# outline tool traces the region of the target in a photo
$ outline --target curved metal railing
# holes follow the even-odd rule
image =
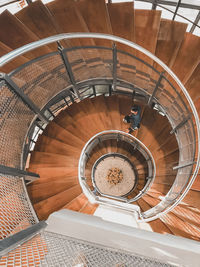
[[[169,211],[181,201],[187,193],[191,186],[198,172],[200,159],[199,146],[200,128],[198,114],[190,97],[182,83],[172,71],[160,60],[147,50],[129,41],[122,38],[104,34],[90,33],[73,33],[69,34],[62,34],[31,43],[13,51],[0,58],[0,67],[19,56],[41,46],[67,39],[80,38],[98,38],[120,43],[125,45],[148,56],[151,62],[146,64],[142,59],[132,55],[118,51],[118,56],[117,60],[119,64],[115,65],[117,72],[113,77],[113,58],[111,53],[108,60],[106,52],[101,54],[106,59],[103,61],[104,69],[108,70],[109,76],[101,76],[100,79],[109,79],[113,81],[113,88],[117,91],[116,86],[123,86],[125,80],[131,85],[135,84],[137,88],[147,92],[149,106],[152,102],[160,104],[165,111],[168,118],[176,135],[180,152],[179,163],[176,168],[178,171],[176,179],[172,187],[168,193],[158,205],[144,213],[143,216],[146,221],[154,219]],[[37,98],[38,94],[30,89],[28,86],[32,80],[27,76],[24,82],[21,78],[19,71],[13,71],[10,75],[2,76],[2,86],[10,95],[13,88],[22,91],[24,90],[25,96],[21,95],[23,102],[15,104],[12,97],[9,98],[13,105],[11,110],[20,113],[22,109],[22,105],[26,100],[26,92],[32,101],[28,105],[30,109],[28,120],[27,117],[27,103],[23,107],[23,111],[24,117],[20,115],[21,123],[25,120],[23,131],[16,131],[16,133],[20,133],[19,148],[13,157],[13,153],[8,151],[11,155],[2,160],[3,164],[13,165],[13,160],[22,147],[22,142],[25,138],[24,134],[28,129],[35,117],[35,113],[42,120],[46,121],[46,116],[41,111],[45,104],[43,99],[42,104]],[[51,96],[46,99],[49,101],[59,92],[74,87],[65,71],[66,71],[59,54],[56,52],[52,54],[51,60],[57,63],[57,68],[50,68],[50,61],[48,70],[51,75],[56,70],[55,78],[61,79],[57,91],[53,91]],[[145,65],[148,68],[152,70],[152,62],[159,64],[162,70],[161,72],[156,71],[152,73],[148,70],[147,83],[143,82],[144,75],[140,76],[142,67],[138,67],[138,62]],[[45,68],[45,56],[34,61],[30,69],[27,68],[31,65],[27,64],[21,67],[21,71],[29,73],[33,66],[39,72]],[[74,71],[78,71],[77,64],[80,68],[80,59],[78,53],[69,50],[67,52],[70,64],[74,62]],[[84,75],[81,81],[77,81],[77,87],[74,93],[79,93],[79,85],[84,86],[84,77],[86,78],[89,72]],[[89,76],[91,84],[95,82],[94,73],[92,77]],[[132,70],[132,74],[128,76],[128,72],[126,72],[125,67]],[[167,91],[170,91],[170,101],[165,97]],[[45,90],[41,96],[42,97],[49,94],[45,86]],[[197,142],[197,148],[196,141],[194,124],[196,128]],[[83,63],[89,65],[90,61],[89,59]],[[19,167],[18,159],[14,165]],[[134,68],[131,68],[133,62],[136,62]],[[75,78],[77,79],[79,73],[77,72]],[[9,126],[14,129],[15,124]],[[195,161],[195,147],[197,149]],[[9,143],[8,136],[5,142]],[[128,68],[126,62],[130,62]],[[88,69],[92,72],[92,66]],[[34,79],[37,85],[38,80]],[[65,50],[62,55],[66,55]],[[16,119],[15,114],[12,118]],[[180,95],[181,91],[182,97]]]
[[[127,133],[117,130],[108,130],[99,133],[95,135],[87,142],[82,150],[79,161],[78,175],[80,184],[84,193],[85,193],[88,198],[93,198],[93,202],[98,203],[103,203],[109,202],[109,198],[127,203],[131,203],[135,201],[147,193],[148,189],[152,186],[156,173],[156,167],[154,159],[151,153],[147,147],[137,138]],[[122,140],[139,151],[146,161],[148,168],[148,172],[147,176],[150,178],[146,182],[144,187],[135,197],[128,199],[127,196],[120,197],[108,195],[101,193],[100,194],[104,199],[100,198],[91,190],[87,184],[87,179],[85,175],[85,169],[89,158],[93,150],[99,142],[102,142],[106,140],[110,140],[111,139]],[[93,187],[96,189],[96,186]]]

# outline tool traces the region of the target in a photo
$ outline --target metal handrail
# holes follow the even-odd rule
[[[146,152],[148,156],[148,159],[150,159],[152,164],[152,176],[151,180],[147,182],[149,184],[148,185],[141,195],[143,195],[147,192],[151,185],[152,185],[156,175],[156,167],[154,159],[151,153],[147,147],[138,139],[136,137],[124,132],[117,130],[106,130],[108,131],[103,131],[95,135],[91,138],[87,142],[82,150],[79,161],[78,170],[78,174],[79,182],[81,186],[83,191],[89,199],[92,195],[93,197],[93,202],[101,204],[101,199],[105,203],[107,203],[108,197],[112,199],[114,200],[112,201],[119,200],[127,203],[131,202],[128,198],[126,202],[124,197],[116,197],[101,193],[102,198],[101,196],[100,198],[93,193],[86,184],[87,185],[84,173],[85,169],[86,162],[86,158],[90,155],[87,155],[87,151],[92,149],[93,145],[95,142],[103,137],[106,139],[106,136],[112,134],[114,139],[115,136],[124,137],[128,138],[130,141],[130,143],[136,144]],[[133,197],[132,202],[135,199]],[[119,205],[117,203],[113,202],[117,205]]]
[[[61,34],[50,37],[28,44],[9,53],[0,58],[0,67],[1,67],[15,58],[27,52],[37,48],[51,43],[60,41],[65,39],[84,38],[92,38],[103,39],[121,43],[137,50],[141,52],[146,55],[160,65],[173,79],[177,84],[180,88],[183,94],[187,100],[190,107],[193,113],[197,130],[197,136],[198,150],[196,164],[193,174],[182,195],[179,195],[174,203],[163,211],[159,213],[159,216],[171,210],[175,206],[183,199],[189,190],[197,175],[200,165],[200,127],[198,114],[194,105],[186,89],[176,75],[159,59],[149,51],[134,43],[125,39],[111,35],[106,34],[92,33],[68,33],[64,34]],[[150,218],[155,220],[158,216],[155,216]]]

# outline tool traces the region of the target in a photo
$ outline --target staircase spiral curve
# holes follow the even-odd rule
[[[81,152],[85,144],[93,135],[106,130],[126,131],[127,125],[123,123],[123,117],[128,114],[132,105],[136,103],[142,107],[142,115],[141,128],[133,134],[151,151],[156,164],[156,177],[148,192],[134,203],[144,212],[152,209],[152,217],[165,209],[170,201],[175,204],[177,195],[187,187],[189,191],[180,204],[158,219],[148,222],[154,232],[168,233],[192,239],[199,240],[200,232],[199,222],[200,214],[199,192],[200,188],[198,168],[199,160],[198,139],[199,133],[198,116],[200,109],[199,85],[200,81],[200,38],[186,32],[187,24],[161,19],[161,11],[149,10],[134,10],[133,3],[106,4],[104,0],[89,0],[71,1],[57,0],[44,5],[40,0],[32,3],[14,15],[5,10],[0,16],[0,24],[6,27],[0,29],[1,79],[0,83],[2,95],[1,102],[3,118],[2,123],[1,159],[0,164],[5,167],[23,170],[41,175],[39,179],[27,185],[28,194],[40,221],[46,219],[52,212],[62,209],[69,209],[92,215],[99,205],[90,203],[83,193],[78,180],[78,163]],[[126,145],[115,140],[107,141],[99,144],[93,155],[95,159],[107,153],[122,153],[129,157],[135,157],[127,152]],[[147,168],[142,158],[136,155],[135,162],[139,178],[140,191],[143,187]],[[13,226],[6,230],[7,218],[3,223],[2,238],[19,231],[19,216],[15,221],[14,214],[9,214]],[[176,179],[179,174],[183,177],[190,176],[189,181]],[[24,229],[30,222],[20,219]],[[10,208],[5,202],[3,213]],[[11,51],[27,44],[31,44],[16,51]],[[34,135],[37,128],[39,134],[34,141]],[[162,202],[166,195],[169,196],[163,206]],[[168,194],[172,187],[174,196]],[[73,37],[71,33],[81,33]],[[65,33],[69,33],[68,38],[64,38]],[[41,42],[35,50],[35,44]],[[158,59],[150,57],[154,54]],[[146,49],[146,54],[140,47]],[[196,180],[190,178],[197,176]],[[41,41],[37,40],[48,37]],[[101,33],[106,35],[100,37]],[[159,209],[154,208],[158,205]]]

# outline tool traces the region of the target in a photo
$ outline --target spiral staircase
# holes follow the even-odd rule
[[[199,92],[200,76],[200,38],[185,31],[187,24],[161,19],[161,11],[149,10],[134,10],[133,3],[127,2],[107,5],[104,0],[56,0],[45,5],[40,0],[32,3],[14,15],[5,10],[0,16],[0,54],[1,58],[0,97],[2,114],[1,125],[1,158],[0,162],[1,180],[0,186],[1,204],[0,208],[1,220],[1,240],[9,243],[2,243],[3,252],[0,259],[0,266],[30,266],[59,264],[59,250],[62,233],[57,229],[58,236],[51,232],[51,223],[66,214],[69,221],[84,215],[68,212],[70,210],[89,215],[79,220],[93,220],[96,211],[102,206],[110,206],[137,214],[137,223],[147,222],[152,232],[177,236],[200,241],[200,193],[199,172],[199,128],[200,96]],[[119,198],[103,194],[96,189],[93,176],[94,166],[104,155],[123,156],[133,164],[137,181],[130,193]],[[128,127],[123,121],[123,117],[128,114],[133,104],[141,105],[142,117],[140,129],[134,132],[132,136],[125,133]],[[86,251],[91,244],[84,244],[79,241],[84,252],[80,252],[74,257],[72,266],[91,266]],[[103,263],[93,262],[93,266],[125,266],[126,261],[119,252],[120,258],[118,262],[113,261]],[[18,248],[12,246],[12,237],[21,234]],[[150,266],[160,265],[147,258],[143,264]],[[40,232],[46,226],[43,220],[49,221],[49,232]],[[130,258],[129,266],[134,266],[135,258]],[[84,236],[74,234],[74,237],[84,240]],[[186,265],[198,266],[192,260]],[[104,257],[109,253],[101,247]],[[89,146],[94,137],[95,146]],[[63,247],[70,245],[63,240]],[[24,232],[30,237],[24,239]],[[108,241],[107,247],[114,247]],[[106,132],[110,136],[103,139]],[[62,258],[61,265],[67,262]],[[116,229],[116,238],[122,238],[118,235]],[[146,250],[148,257],[152,253]],[[27,257],[22,257],[25,250]],[[78,33],[69,35],[62,33]],[[124,142],[130,138],[130,143]],[[156,172],[153,168],[155,162]],[[84,225],[85,229],[90,226]]]

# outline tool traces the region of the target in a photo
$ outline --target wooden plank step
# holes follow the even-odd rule
[[[185,197],[182,202],[190,206],[198,209],[199,211],[200,209],[200,192],[192,189],[191,188]]]
[[[0,24],[4,26],[0,32],[0,40],[6,45],[12,49],[15,49],[24,45],[38,40],[39,38],[32,32],[19,20],[13,15],[6,10],[0,15]],[[49,53],[51,51],[48,47],[44,46],[37,49],[33,50],[25,54],[24,56],[30,59],[41,56],[41,55]],[[12,36],[12,38],[9,37]]]
[[[38,36],[39,40],[40,39],[58,34],[61,31],[59,31],[55,21],[46,7],[40,0],[35,2],[34,2],[22,9],[17,13],[16,12],[16,17],[34,33]],[[55,43],[53,44],[49,44],[48,47],[53,51],[57,51],[57,44]]]
[[[193,101],[194,102],[198,100],[199,98],[199,92],[200,76],[200,63],[199,63],[195,70],[194,70],[192,74],[185,85],[185,86],[191,97]]]
[[[84,144],[84,142],[79,138],[70,133],[60,126],[53,121],[47,126],[47,127],[43,133],[45,135],[58,140],[59,141],[69,145],[73,144],[73,146],[78,148],[81,149],[83,148]]]
[[[170,69],[176,58],[179,49],[184,39],[184,35],[186,31],[187,25],[187,24],[165,19],[161,19],[159,33],[158,32],[157,44],[156,48],[155,55],[159,58],[167,65],[168,65]],[[158,66],[155,62],[154,67],[160,71],[164,71],[160,68],[158,68]]]
[[[133,42],[135,41],[134,30],[134,3],[132,0],[132,2],[112,3],[108,3],[107,5],[111,24],[112,28],[113,35],[129,40]],[[117,48],[131,53],[131,49],[130,49],[126,46],[121,44],[117,44]]]
[[[186,33],[185,36],[184,40],[180,48],[175,61],[172,67],[172,71],[177,75],[184,85],[187,81],[188,81],[192,74],[193,73],[200,62],[200,56],[199,52],[200,44],[200,38],[190,33]]]
[[[89,32],[89,29],[77,7],[77,4],[72,0],[64,1],[66,0],[59,0],[48,3],[47,6],[51,14],[54,18],[58,24],[62,32],[66,33],[69,32]],[[71,56],[75,57],[74,53],[84,60],[88,67],[88,71],[91,70],[93,71],[87,74],[89,75],[96,71],[101,71],[105,72],[105,69],[99,53],[97,49],[80,49],[73,52],[68,53],[68,57],[71,58]],[[71,46],[94,46],[96,41],[90,38],[83,38],[77,39],[70,39]],[[96,63],[94,67],[94,59],[98,61]],[[66,17],[69,22],[71,23],[66,23]],[[83,72],[86,72],[86,65]],[[80,79],[80,77],[82,76],[78,75]],[[90,66],[92,67],[90,70]]]
[[[123,131],[127,131],[128,127],[129,129],[129,124],[123,122],[123,120],[125,116],[130,114],[131,107],[133,106],[133,102],[131,97],[124,96],[120,96],[118,97],[119,99],[119,106],[120,114],[121,126],[121,130]]]
[[[96,210],[98,206],[97,204],[92,204],[88,201],[79,211],[79,212],[90,215],[94,214],[94,213]]]
[[[161,217],[161,221],[163,221],[172,232],[174,235],[181,236],[187,238],[196,240],[200,240],[199,235],[200,237],[200,229],[197,228],[189,224],[178,217],[171,212]],[[151,197],[145,196],[145,201],[149,203],[151,207],[152,206],[155,206],[158,202],[157,200]]]
[[[105,101],[106,101],[104,96],[103,95],[96,97],[92,99],[91,100],[93,105],[95,109],[98,114],[99,118],[101,121],[105,130],[109,130],[113,128],[112,127],[111,121],[109,117],[109,111],[107,110],[107,106]]]
[[[82,193],[62,208],[63,209],[69,209],[75,211],[79,211],[85,204],[88,200],[84,194]]]
[[[85,114],[85,113],[82,108],[83,104],[82,102],[78,104],[76,103],[72,105],[68,108],[62,111],[54,120],[57,124],[76,137],[82,140],[83,140],[87,141],[90,137],[90,128],[86,128],[85,125],[85,120],[87,120],[89,115]]]
[[[119,101],[117,96],[113,96],[109,97],[106,97],[105,100],[107,107],[107,111],[108,109],[110,119],[111,119],[113,130],[121,130],[121,120],[119,110]]]
[[[172,129],[172,128],[168,121],[166,117],[161,118],[161,114],[160,116],[159,114],[160,118],[156,119],[155,118],[155,123],[149,131],[149,132],[153,132],[152,133],[151,137],[150,135],[148,136],[149,140],[146,140],[142,138],[141,141],[145,143],[143,144],[147,144],[147,142],[149,142],[149,146],[147,147],[151,150],[149,151],[154,151],[164,143],[165,143],[165,141],[169,136]]]
[[[0,72],[8,73],[15,69],[16,68],[27,62],[28,60],[27,58],[23,56],[20,56],[15,59],[11,61],[13,62],[8,63],[2,67],[0,68]],[[12,51],[12,49],[0,41],[0,57]]]
[[[148,50],[154,54],[155,54],[158,35],[159,29],[160,27],[161,11],[151,10],[141,10],[137,9],[136,11],[135,9],[135,40],[137,44]],[[141,86],[147,88],[151,91],[152,89],[150,85],[150,78],[152,75],[152,69],[142,63],[138,61],[136,62],[137,66],[136,77],[140,78],[137,82],[137,86],[141,84]],[[149,57],[144,55],[143,53],[136,51],[136,56],[150,64],[153,64],[153,62]]]
[[[38,167],[34,167],[31,163],[30,166],[28,170],[27,171],[38,173],[40,175],[40,179],[49,179],[50,176],[51,178],[51,179],[62,176],[68,176],[66,177],[72,176],[76,176],[77,174],[77,168],[65,167],[44,167],[42,168]],[[40,181],[36,181],[33,183],[37,183]]]
[[[157,41],[159,30],[160,29],[161,11],[151,10],[143,10],[135,9],[135,40],[137,44],[143,47],[151,52],[155,54]],[[143,54],[143,60],[145,60],[146,62],[146,58]],[[147,62],[151,62],[148,59],[147,60]]]
[[[176,177],[175,175],[171,175],[167,174],[165,175],[156,175],[156,179],[154,181],[153,186],[152,184],[151,188],[160,189],[158,188],[163,186],[164,187],[171,186],[173,183]],[[170,189],[169,187],[168,191]]]
[[[177,139],[176,141],[175,135],[173,135],[169,134],[168,138],[166,138],[166,140],[161,144],[159,145],[161,146],[150,152],[154,153],[155,156],[156,152],[158,152],[158,153],[162,151],[164,155],[165,154],[166,155],[177,150],[178,148]],[[156,158],[158,158],[157,156]]]
[[[196,178],[191,188],[192,189],[198,191],[200,191],[200,173],[199,173]]]
[[[149,222],[148,223],[151,227],[154,232],[162,233],[163,234],[172,234],[172,232],[160,219],[156,219],[156,220]],[[142,211],[145,211],[151,208],[151,206],[142,199],[139,199],[137,202],[140,207]]]
[[[76,167],[78,164],[79,156],[77,155],[66,156],[62,155],[56,154],[51,153],[34,151],[31,156],[31,164],[43,165],[60,166],[72,166]]]
[[[88,115],[88,120],[85,121],[85,125],[86,129],[90,129],[91,133],[94,134],[105,130],[104,127],[104,125],[100,118],[98,114],[98,110],[95,109],[95,107],[92,102],[92,99],[88,98],[84,101],[84,103],[83,108],[85,113]]]
[[[80,155],[81,151],[80,149],[72,146],[73,145],[64,144],[64,143],[50,137],[42,135],[38,139],[35,146],[34,151],[46,152],[55,154],[59,154],[67,156],[73,155],[75,154]]]
[[[46,220],[50,214],[60,209],[65,205],[71,201],[79,195],[80,195],[82,191],[80,186],[78,185],[76,185],[68,189],[49,198],[39,202],[34,205],[34,208],[40,220]]]
[[[200,214],[199,214],[193,210],[189,209],[186,205],[185,207],[179,205],[175,207],[172,212],[174,214],[178,217],[184,221],[185,221],[191,225],[195,226],[199,228],[200,227],[199,223],[200,219]]]
[[[74,186],[79,184],[79,182],[77,176],[73,177],[67,177],[63,176],[63,177],[50,178],[49,176],[48,181],[48,182],[44,179],[40,181],[41,182],[36,184],[32,183],[28,188],[28,192],[30,197],[32,201],[32,203],[37,203],[48,198],[53,196],[70,188]]]
[[[77,180],[78,171],[77,168],[74,168],[74,171],[67,170],[69,171],[63,174],[62,173],[55,176],[55,175],[52,168],[51,170],[51,174],[50,171],[46,177],[44,176],[41,177],[37,180],[28,185],[31,188],[39,188],[40,184],[44,185],[52,182],[53,183],[63,179],[69,182],[71,181],[72,182],[76,180]]]
[[[108,12],[107,7],[104,0],[94,0],[96,1],[90,0],[81,0],[77,2],[76,3],[77,7],[81,13],[85,21],[90,32],[104,33],[111,34],[112,34],[112,29]],[[108,41],[107,41],[99,39],[95,39],[96,46],[97,45],[102,46],[106,46],[110,44],[112,44]]]
[[[75,1],[71,0],[65,1],[67,0],[57,0],[51,2],[46,5],[54,19],[57,23],[59,25],[60,31],[64,33],[77,32],[89,32],[89,30],[81,14],[77,8],[76,5]],[[90,39],[75,39],[70,41],[71,45],[74,46],[94,45],[94,41]],[[68,22],[69,20],[70,22],[71,23],[66,23],[66,18]]]

